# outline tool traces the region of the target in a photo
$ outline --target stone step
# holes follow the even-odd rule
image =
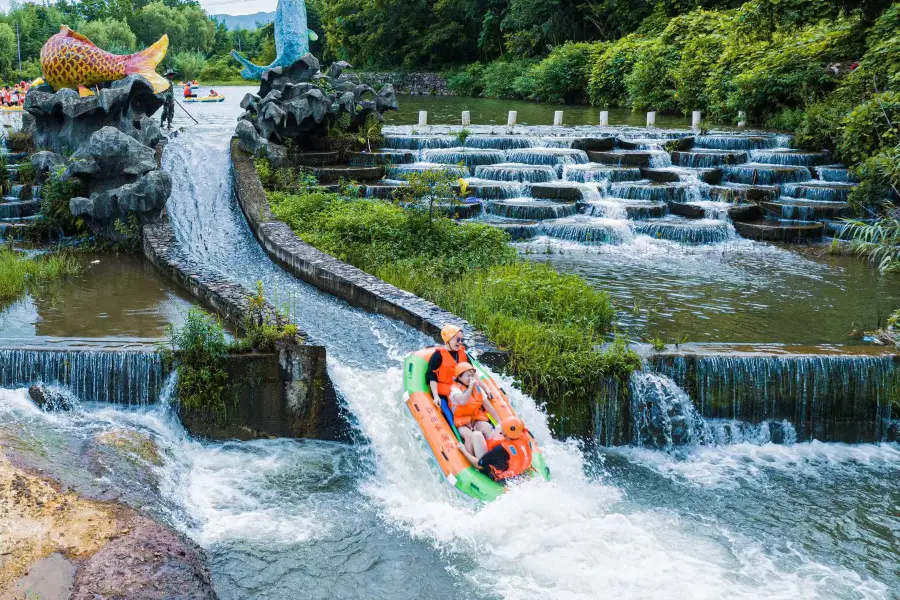
[[[511,182],[474,178],[466,179],[467,195],[471,197],[494,200],[524,197],[525,184],[517,182]],[[455,184],[453,189],[460,191],[461,186]]]
[[[576,149],[583,150],[587,152],[592,151],[611,151],[615,146],[616,138],[611,136],[609,137],[595,137],[575,138],[571,144],[571,148]]]
[[[728,217],[734,222],[740,221],[745,222],[756,221],[762,218],[762,211],[758,204],[748,203],[750,204],[740,204],[729,207],[728,212]]]
[[[540,225],[535,222],[503,222],[487,221],[491,226],[502,229],[508,233],[512,241],[521,241],[531,239],[541,234]]]
[[[36,214],[40,208],[40,203],[35,200],[28,200],[26,201],[13,201],[0,203],[0,219],[16,219],[24,217],[29,217]]]
[[[815,221],[852,216],[852,210],[849,204],[845,202],[830,202],[814,201],[783,197],[773,201],[768,201],[760,203],[761,208],[775,218],[788,220]]]
[[[479,166],[500,164],[506,162],[506,151],[500,150],[456,147],[458,148],[430,149],[422,150],[422,161],[427,162],[451,165],[464,165],[472,169]]]
[[[857,185],[853,183],[827,182],[815,180],[797,183],[786,183],[782,185],[782,194],[789,197],[817,201],[846,202],[850,193]]]
[[[620,208],[625,210],[628,219],[639,220],[657,218],[663,217],[669,214],[669,206],[663,202],[636,201],[609,199],[608,200],[599,202],[582,203],[581,208],[585,214],[597,217],[608,217],[610,210],[614,210]]]
[[[536,183],[531,185],[530,192],[532,197],[536,199],[555,200],[565,202],[576,202],[582,199],[583,196],[581,188],[574,184],[565,182],[551,182],[547,183]]]
[[[766,136],[730,135],[713,134],[715,135],[702,135],[695,138],[694,149],[703,148],[717,150],[748,150],[768,148],[774,146],[774,138]]]
[[[683,151],[675,151],[671,153],[671,158],[673,165],[695,168],[708,168],[726,165],[744,163],[748,161],[749,157],[747,151],[703,150],[705,151],[696,150],[691,152]]]
[[[335,151],[317,151],[313,152],[303,152],[297,153],[294,157],[295,164],[302,166],[313,167],[334,165],[338,163],[340,158],[339,152]]]
[[[734,227],[740,235],[746,238],[761,241],[796,243],[800,243],[818,241],[823,237],[824,225],[818,222],[783,221],[775,219],[760,219],[755,221],[741,222],[734,222]]]
[[[318,179],[320,183],[330,183],[342,180],[349,182],[353,181],[357,182],[374,181],[382,178],[384,174],[384,168],[380,166],[370,167],[340,166],[321,166],[312,168],[312,172]]]
[[[858,183],[857,177],[844,165],[828,165],[826,166],[813,167],[812,171],[816,178],[822,181],[841,183]]]
[[[379,199],[393,199],[399,189],[405,186],[403,186],[384,184],[376,184],[363,186],[362,196],[366,198]]]
[[[470,219],[482,214],[483,205],[479,202],[475,201],[473,202],[445,203],[436,204],[435,208],[440,210],[446,216],[456,219]]]
[[[707,191],[711,200],[727,202],[739,202],[743,203],[750,202],[757,202],[774,199],[779,196],[779,188],[776,186],[759,186],[740,184],[732,184],[728,185],[720,185],[710,186]]]
[[[809,167],[815,165],[826,164],[832,161],[831,155],[825,152],[806,152],[788,149],[767,149],[765,150],[755,150],[751,152],[751,160],[756,163],[765,164],[803,166]]]
[[[755,185],[769,185],[808,181],[811,177],[811,173],[808,168],[801,166],[772,165],[756,163],[748,163],[739,165],[728,165],[723,167],[724,180],[728,182]]]
[[[569,181],[587,183],[606,181],[611,182],[636,181],[642,179],[641,169],[636,167],[617,167],[605,165],[601,165],[597,163],[585,163],[587,164],[565,165],[563,169],[563,179]]]
[[[515,199],[513,200],[498,200],[488,202],[486,206],[488,214],[506,218],[533,221],[562,218],[575,215],[578,210],[575,203],[564,203],[524,199]]]
[[[349,152],[347,155],[348,161],[351,166],[360,166],[364,167],[381,166],[389,164],[409,164],[415,162],[416,158],[415,152],[406,150],[379,150],[371,152]]]
[[[649,236],[658,239],[663,239],[684,244],[707,244],[723,242],[733,235],[727,222],[723,221],[705,219],[697,220],[686,220],[675,217],[667,217],[663,219],[639,221],[634,224],[635,233]]]
[[[722,178],[722,173],[721,169],[713,168],[703,168],[699,169],[691,168],[678,167],[656,168],[642,167],[641,172],[644,178],[657,183],[671,183],[685,181],[689,181],[690,176],[695,176],[701,181],[705,183],[714,185],[719,183]]]
[[[648,167],[652,158],[654,157],[654,153],[645,151],[635,150],[621,150],[617,151],[592,151],[587,153],[590,161],[606,165],[617,166]]]
[[[684,186],[680,184],[637,182],[623,182],[610,185],[609,191],[609,195],[613,197],[629,200],[636,200],[656,202],[676,202],[683,200],[685,192]]]

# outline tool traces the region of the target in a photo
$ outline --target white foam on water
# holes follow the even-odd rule
[[[835,597],[818,582],[825,575],[836,579],[838,571],[808,560],[809,568],[785,571],[750,540],[740,540],[708,526],[686,523],[671,514],[630,506],[620,489],[603,480],[589,480],[584,474],[584,458],[576,444],[552,439],[545,415],[531,399],[515,390],[510,381],[500,379],[518,413],[526,420],[542,448],[553,475],[553,482],[531,481],[516,486],[495,502],[482,505],[461,496],[430,463],[430,453],[402,400],[401,369],[365,373],[330,360],[329,370],[375,452],[375,475],[361,487],[378,504],[385,523],[436,546],[479,593],[510,599],[531,595],[553,599],[626,598],[758,598],[762,595],[786,599]],[[876,592],[869,597],[880,598],[878,585],[865,581]]]

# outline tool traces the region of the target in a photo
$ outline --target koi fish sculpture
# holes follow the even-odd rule
[[[167,89],[171,83],[154,71],[168,50],[168,38],[165,34],[155,43],[142,51],[129,55],[118,55],[107,52],[98,47],[85,36],[72,30],[67,25],[62,25],[59,32],[49,38],[42,48],[40,54],[40,61],[45,81],[56,90],[64,88],[77,89],[82,96],[92,95],[86,88],[104,82],[118,80],[132,74],[141,75],[150,82],[155,93],[159,93]]]
[[[305,0],[278,0],[275,16],[274,27],[274,33],[276,49],[276,58],[272,63],[266,66],[260,66],[252,63],[236,51],[232,50],[231,55],[245,67],[240,74],[246,79],[253,80],[259,80],[265,71],[277,67],[285,67],[290,66],[309,52],[309,42],[317,40],[318,36],[312,31],[308,29]]]

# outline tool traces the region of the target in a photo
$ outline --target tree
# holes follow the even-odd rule
[[[191,51],[182,51],[173,55],[171,61],[182,78],[186,80],[192,80],[197,78],[206,65],[207,62],[202,53]]]
[[[9,80],[11,71],[17,66],[14,61],[16,57],[16,40],[15,33],[12,27],[5,23],[0,23],[0,76],[5,80]]]
[[[137,38],[126,22],[110,18],[99,20],[89,21],[80,28],[80,33],[86,36],[98,46],[107,51],[119,54],[126,54],[134,51],[137,43]]]
[[[206,54],[212,50],[215,44],[216,38],[216,26],[214,22],[210,20],[206,12],[199,6],[189,6],[179,11],[186,21],[185,31],[186,37],[177,49],[192,50]]]
[[[164,34],[168,35],[171,49],[181,49],[186,39],[187,25],[187,20],[179,10],[168,7],[161,2],[153,2],[139,10],[133,17],[129,18],[129,23],[138,40],[143,48],[155,42]]]

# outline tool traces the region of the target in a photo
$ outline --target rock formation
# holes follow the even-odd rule
[[[320,73],[318,60],[311,54],[307,54],[288,67],[277,67],[266,71],[262,76],[259,95],[247,94],[240,105],[246,111],[240,116],[236,131],[242,149],[257,156],[267,156],[276,164],[285,161],[287,153],[285,146],[289,141],[292,148],[301,149],[315,148],[327,138],[329,131],[340,122],[349,131],[358,131],[371,115],[382,121],[385,110],[398,110],[397,102],[392,85],[386,85],[378,92],[368,85],[360,84],[357,78],[343,72],[351,65],[343,61],[332,64],[325,74]]]
[[[165,139],[154,119],[150,118],[163,104],[162,99],[154,94],[152,84],[139,75],[132,75],[112,83],[96,95],[83,98],[74,90],[64,89],[54,93],[46,85],[31,89],[25,99],[26,129],[32,131],[36,148],[66,155],[76,150],[95,132],[104,127],[111,126],[132,137],[144,145],[153,147]]]

